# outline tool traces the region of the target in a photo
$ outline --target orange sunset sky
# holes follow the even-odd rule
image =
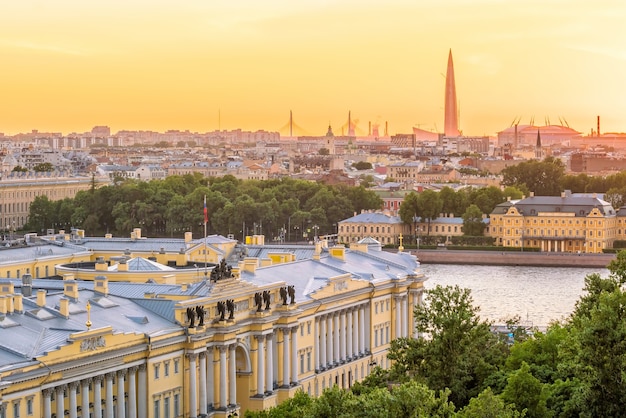
[[[299,128],[293,134],[324,135],[329,122],[339,135],[350,111],[358,123],[357,133],[367,134],[368,123],[389,123],[389,134],[411,132],[412,127],[443,131],[444,79],[449,48],[453,49],[461,128],[466,135],[492,135],[508,126],[518,117],[522,125],[534,117],[535,125],[543,125],[547,118],[555,125],[563,117],[571,127],[588,135],[600,114],[603,132],[626,131],[626,2],[599,0],[333,0],[237,0],[127,1],[22,0],[1,2],[0,9],[0,133],[13,134],[33,129],[66,133],[88,131],[95,125],[109,125],[113,132],[125,129],[157,130],[182,129],[203,132],[217,129],[280,130],[285,136],[290,109]]]

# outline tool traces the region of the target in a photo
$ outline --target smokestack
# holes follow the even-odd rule
[[[388,137],[388,121],[386,121],[385,124],[385,137]]]
[[[600,117],[598,114],[597,119],[597,136],[599,137],[601,135],[600,126]]]
[[[368,136],[371,136],[372,131],[371,130],[371,121],[369,121],[368,124]]]
[[[515,124],[514,139],[514,150],[517,150],[518,144],[518,124]]]

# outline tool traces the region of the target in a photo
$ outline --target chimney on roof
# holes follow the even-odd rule
[[[46,290],[41,289],[37,291],[37,306],[41,308],[41,307],[45,307],[46,303],[46,294],[47,294]]]
[[[106,297],[108,294],[109,289],[108,286],[108,281],[107,277],[103,276],[96,276],[94,279],[94,292],[102,295]]]
[[[71,280],[64,280],[64,296],[69,299],[70,299],[75,302],[77,302],[79,297],[78,287],[78,283],[74,280],[73,279]]]
[[[70,305],[70,301],[67,297],[62,297],[59,301],[59,313],[67,319],[69,319],[70,314],[69,303]]]
[[[14,308],[15,312],[23,313],[23,295],[21,294],[15,294],[13,298]]]
[[[529,194],[529,197],[532,197],[530,198],[534,197],[534,193],[532,190]]]
[[[102,256],[98,256],[96,259],[95,268],[96,271],[107,271],[108,267],[108,265]]]
[[[567,192],[563,191],[561,193],[561,198],[565,198],[566,197],[566,193]]]
[[[22,277],[22,281],[21,292],[23,296],[28,297],[32,296],[32,276],[29,274],[24,274]]]

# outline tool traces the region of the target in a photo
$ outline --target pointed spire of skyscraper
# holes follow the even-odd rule
[[[450,137],[459,136],[460,132],[458,126],[457,99],[456,96],[456,92],[452,54],[450,49],[449,53],[446,76],[445,101],[444,130],[444,135]]]

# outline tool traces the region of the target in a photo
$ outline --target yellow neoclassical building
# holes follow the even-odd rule
[[[610,204],[594,195],[577,195],[565,192],[560,196],[535,196],[531,193],[529,197],[519,200],[511,200],[498,205],[490,215],[490,225],[487,233],[496,239],[496,245],[515,247],[534,247],[546,252],[566,252],[601,253],[604,249],[612,248],[615,239],[624,239],[625,231],[620,227],[625,217],[619,216]]]
[[[275,405],[301,389],[314,396],[332,385],[347,387],[366,376],[374,366],[389,367],[386,355],[393,338],[414,336],[412,308],[421,302],[424,277],[415,258],[406,252],[381,252],[378,246],[359,244],[326,248],[322,242],[314,246],[268,246],[242,247],[224,237],[214,236],[198,240],[143,239],[136,234],[128,239],[48,238],[38,243],[37,261],[29,260],[15,248],[0,250],[0,272],[13,272],[0,281],[0,417],[8,417],[174,417],[226,417]],[[34,269],[48,264],[51,258],[55,263],[55,271],[33,278]],[[167,280],[158,280],[157,266],[170,266]],[[206,277],[197,263],[210,257],[210,270]],[[189,280],[190,274],[200,280]],[[35,246],[25,248],[32,253]]]

